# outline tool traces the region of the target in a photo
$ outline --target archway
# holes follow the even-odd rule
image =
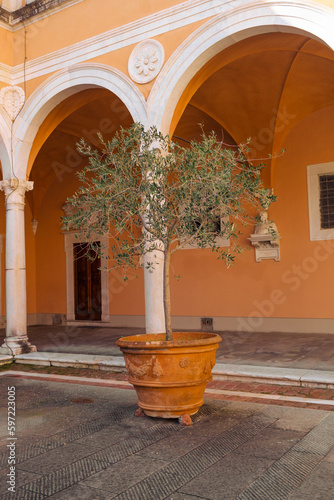
[[[13,148],[13,160],[16,167],[16,175],[20,178],[25,178],[38,151],[45,139],[53,129],[52,126],[57,122],[58,118],[51,112],[67,98],[84,90],[98,88],[106,89],[115,94],[127,108],[134,121],[146,123],[147,119],[145,100],[133,82],[121,72],[111,67],[100,64],[86,64],[82,63],[71,67],[57,73],[48,79],[29,97],[19,118],[15,124],[13,131],[16,141]],[[44,138],[38,137],[38,133],[44,122],[44,128],[43,132]],[[68,110],[61,112],[60,119],[64,118],[69,111]],[[51,125],[46,118],[52,113]],[[35,148],[32,146],[36,141]]]
[[[48,130],[52,129],[50,117],[55,116],[55,126],[40,148],[30,171],[30,178],[34,183],[34,190],[27,195],[28,206],[27,218],[32,220],[35,225],[35,235],[32,228],[27,237],[28,300],[29,322],[36,324],[54,324],[66,322],[67,326],[110,325],[110,315],[115,315],[118,323],[127,315],[143,313],[144,304],[143,295],[143,276],[122,287],[121,276],[114,272],[109,275],[106,269],[109,244],[108,238],[95,240],[104,250],[104,256],[98,266],[88,260],[86,249],[87,238],[79,233],[66,232],[62,233],[60,220],[66,213],[66,199],[74,193],[78,186],[76,173],[84,167],[87,160],[78,153],[76,143],[83,139],[95,148],[101,147],[98,132],[108,141],[120,126],[127,127],[133,122],[131,114],[119,98],[108,90],[100,88],[89,88],[81,91],[63,101],[47,119]],[[34,283],[37,291],[33,294],[30,287],[34,288]],[[66,116],[60,121],[63,111]],[[135,304],[133,308],[128,304]]]
[[[221,134],[222,140],[229,143],[228,134],[239,144],[251,138],[249,161],[264,161],[263,182],[274,189],[280,201],[271,208],[271,213],[283,237],[281,262],[269,261],[256,264],[253,252],[246,252],[240,256],[238,264],[228,272],[204,250],[186,250],[179,255],[175,263],[175,273],[183,276],[179,283],[173,283],[175,303],[183,305],[173,309],[180,328],[186,328],[186,324],[199,329],[201,316],[213,317],[215,329],[246,330],[280,328],[292,331],[303,331],[307,317],[314,326],[318,317],[329,319],[333,316],[327,299],[331,294],[331,285],[325,267],[334,273],[334,265],[328,257],[324,266],[313,262],[314,244],[310,241],[307,184],[307,165],[332,162],[334,153],[331,136],[334,113],[334,53],[329,45],[330,37],[324,28],[323,37],[328,43],[319,40],[319,32],[314,24],[312,33],[306,33],[306,24],[311,27],[311,19],[298,22],[284,27],[284,17],[278,20],[283,29],[278,30],[269,25],[248,32],[242,31],[232,45],[232,39],[217,41],[210,52],[208,48],[198,46],[197,58],[192,69],[198,64],[198,71],[188,80],[191,63],[184,59],[183,72],[168,98],[168,78],[172,79],[171,63],[159,80],[164,89],[156,87],[150,103],[150,121],[157,119],[161,126],[175,136],[189,140],[198,136],[198,123],[205,123],[206,132],[212,129]],[[165,114],[153,110],[158,92],[165,105]],[[197,49],[193,38],[183,48],[190,58]],[[254,228],[249,228],[241,244],[246,247],[248,237]],[[312,271],[299,273],[299,261]],[[313,289],[321,290],[315,305]],[[201,28],[198,32],[203,43],[205,30]],[[213,27],[217,22],[216,18],[205,27]],[[242,26],[255,20],[241,21]],[[215,51],[226,44],[225,50]],[[281,156],[281,148],[288,151]],[[213,37],[211,30],[207,38]]]
[[[149,124],[155,124],[165,132],[170,131],[174,114],[177,110],[179,118],[189,98],[194,92],[192,85],[192,78],[196,80],[201,69],[213,59],[219,53],[238,42],[263,33],[278,33],[276,32],[299,34],[319,41],[331,48],[334,49],[334,36],[332,28],[334,17],[332,10],[322,5],[312,2],[300,4],[277,1],[265,6],[262,2],[254,2],[250,5],[237,5],[235,8],[232,2],[230,11],[215,17],[196,30],[173,54],[157,78],[148,101]]]
[[[81,64],[55,74],[37,89],[29,98],[13,126],[12,152],[14,184],[10,178],[6,180],[6,190],[15,190],[15,199],[11,196],[11,201],[19,205],[21,211],[7,210],[16,220],[8,225],[7,238],[13,251],[9,253],[14,264],[19,263],[19,269],[9,266],[6,284],[10,298],[15,294],[15,300],[7,311],[7,335],[3,349],[9,353],[29,352],[36,348],[29,344],[26,332],[27,319],[26,312],[28,307],[28,321],[34,324],[56,322],[66,313],[66,299],[64,308],[57,310],[57,301],[53,301],[51,297],[66,297],[66,284],[64,243],[60,225],[61,208],[70,190],[70,183],[63,177],[83,166],[78,159],[75,144],[83,135],[93,144],[96,139],[96,130],[111,135],[120,124],[124,125],[134,120],[145,122],[146,118],[145,102],[140,93],[126,76],[110,67],[98,64]],[[50,291],[49,301],[42,305],[38,302],[43,299],[43,293]],[[56,236],[55,246],[47,236],[51,233]],[[26,295],[26,264],[25,254],[27,254],[27,291]],[[24,216],[26,220],[27,233],[24,237]],[[108,277],[104,277],[105,287],[108,291]],[[23,210],[25,196],[27,200],[25,214]],[[51,275],[54,271],[55,275],[54,288]],[[107,308],[101,315],[109,317]],[[63,267],[62,282],[58,278]],[[28,174],[33,181],[26,181]],[[43,288],[51,285],[51,290]],[[36,188],[32,191],[34,181]]]

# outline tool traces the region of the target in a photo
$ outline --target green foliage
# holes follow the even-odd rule
[[[72,214],[63,219],[64,228],[83,231],[89,238],[92,233],[96,235],[110,235],[115,266],[138,267],[140,256],[150,252],[163,252],[165,258],[186,245],[193,244],[203,248],[208,246],[229,265],[233,263],[235,253],[242,250],[237,243],[242,225],[258,222],[257,212],[267,207],[274,198],[262,185],[260,176],[261,168],[253,166],[246,161],[244,148],[235,151],[224,147],[213,133],[209,135],[203,134],[201,142],[192,142],[185,148],[173,142],[154,128],[145,131],[142,125],[135,124],[128,129],[122,129],[108,142],[101,141],[101,149],[93,149],[82,140],[78,146],[79,152],[88,158],[88,165],[77,174],[80,181],[80,187],[76,194],[68,200],[72,208]],[[221,248],[217,246],[217,237],[230,238],[230,247]],[[154,268],[153,260],[147,266]]]

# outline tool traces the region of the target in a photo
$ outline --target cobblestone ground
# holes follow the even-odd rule
[[[135,418],[136,396],[125,376],[84,370],[28,367],[23,375],[21,365],[16,377],[7,375],[2,369],[0,381],[1,402],[0,411],[0,494],[2,499],[60,499],[103,500],[116,498],[120,500],[146,500],[253,499],[332,500],[334,496],[334,414],[331,410],[334,392],[330,390],[215,381],[210,383],[204,405],[193,419],[193,427],[183,427],[173,420]],[[14,438],[8,435],[8,387],[14,387],[16,411],[15,418],[16,430]],[[8,459],[15,454],[15,494],[8,491],[10,477]],[[315,400],[312,404],[299,398]],[[58,379],[65,376],[67,381]]]

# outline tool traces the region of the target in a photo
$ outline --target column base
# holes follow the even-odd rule
[[[5,342],[0,348],[0,354],[17,356],[16,355],[29,353],[34,352],[38,351],[37,350],[36,346],[29,344],[31,343],[26,340],[19,339],[15,340],[11,340],[5,341]]]

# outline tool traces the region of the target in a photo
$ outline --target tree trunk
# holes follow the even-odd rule
[[[173,340],[172,332],[171,315],[170,287],[170,276],[169,278],[170,270],[170,266],[171,250],[168,244],[164,252],[164,300],[165,327],[166,329],[166,340],[168,341]]]

